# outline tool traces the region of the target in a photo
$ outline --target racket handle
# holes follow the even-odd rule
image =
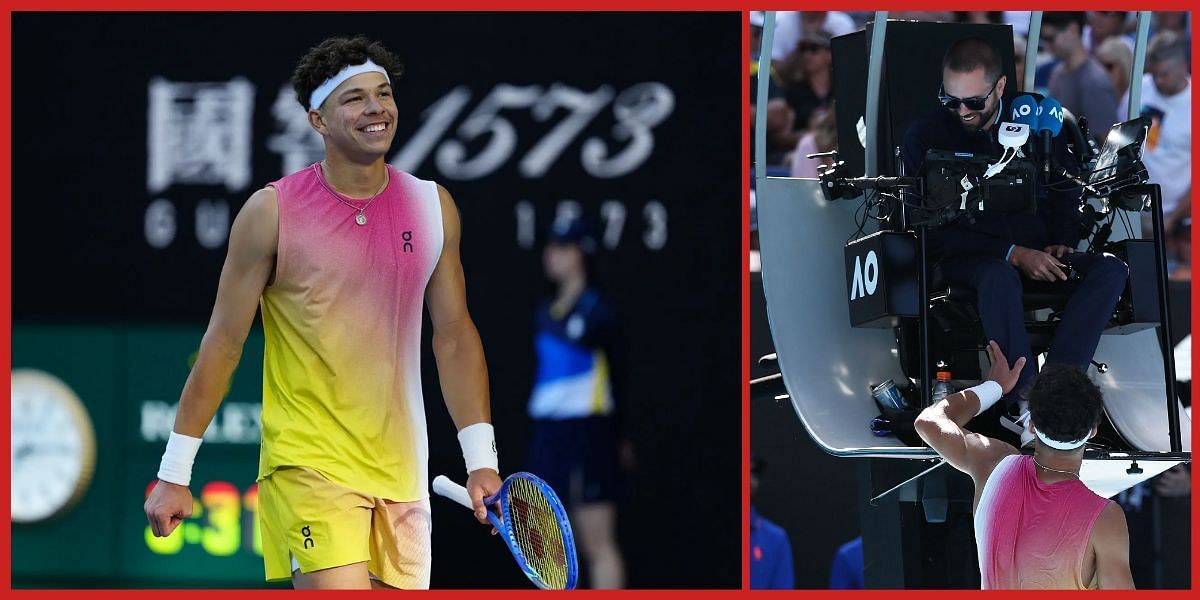
[[[466,488],[443,475],[439,475],[432,481],[432,488],[435,493],[454,501],[467,508],[473,510],[474,508]]]

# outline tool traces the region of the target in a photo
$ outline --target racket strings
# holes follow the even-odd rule
[[[564,589],[568,581],[568,561],[563,532],[554,511],[542,490],[535,484],[527,480],[517,478],[509,487],[507,497],[509,508],[510,528],[513,539],[521,551],[529,568],[551,589]]]

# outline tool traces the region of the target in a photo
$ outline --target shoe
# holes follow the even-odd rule
[[[1007,413],[1000,418],[1000,424],[1006,429],[1019,437],[1021,449],[1031,445],[1035,437],[1030,426],[1031,421],[1029,410],[1024,410],[1020,415],[1015,418]]]
[[[1031,428],[1031,421],[1029,411],[1025,411],[1017,421],[1022,424],[1022,430],[1020,434],[1020,447],[1023,448],[1030,447],[1033,443],[1035,436]]]
[[[1023,427],[1019,416],[1010,415],[1007,412],[1000,417],[999,422],[1005,429],[1016,435],[1021,435]]]

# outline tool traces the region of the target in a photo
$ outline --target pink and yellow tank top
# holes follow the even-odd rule
[[[303,466],[315,469],[333,481],[363,493],[396,501],[412,501],[427,498],[427,439],[420,370],[420,345],[424,293],[442,251],[443,233],[441,206],[436,184],[389,167],[389,183],[366,209],[367,224],[356,224],[357,210],[339,201],[324,184],[319,163],[269,184],[277,190],[279,223],[277,262],[274,282],[265,289],[261,302],[265,341],[262,428],[259,480],[281,466]]]
[[[1038,480],[1033,456],[1013,454],[1002,459],[986,482],[974,515],[976,538],[983,589],[1089,589],[1097,587],[1094,576],[1087,582],[1083,581],[1088,544],[1094,523],[1109,500],[1097,495],[1076,479],[1047,484]]]

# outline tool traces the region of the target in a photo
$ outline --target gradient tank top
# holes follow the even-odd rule
[[[339,201],[324,184],[319,163],[271,183],[278,194],[279,235],[275,281],[264,290],[261,307],[265,340],[262,427],[259,480],[283,465],[313,468],[333,481],[363,493],[396,501],[412,501],[427,498],[427,439],[420,370],[420,348],[423,300],[426,286],[440,256],[443,242],[441,206],[436,184],[389,167],[389,183],[364,212],[369,221],[363,226],[355,224],[356,210]]]
[[[982,589],[1091,589],[1096,587],[1095,578],[1088,582],[1083,581],[1084,562],[1093,525],[1109,501],[1093,492],[1077,479],[1047,484],[1038,480],[1033,456],[1013,454],[1002,459],[985,483],[974,517]]]

